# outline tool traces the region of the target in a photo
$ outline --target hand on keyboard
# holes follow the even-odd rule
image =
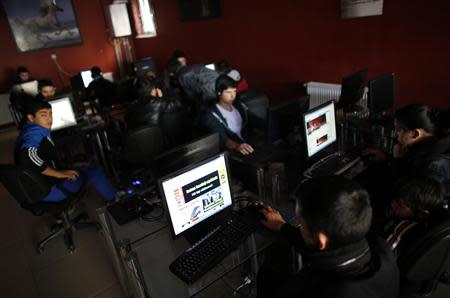
[[[241,154],[246,155],[253,153],[254,150],[252,146],[246,143],[241,143],[237,148],[237,152],[238,150]]]

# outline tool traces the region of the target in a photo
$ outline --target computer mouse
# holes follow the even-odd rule
[[[249,216],[253,217],[257,220],[259,221],[262,220],[266,220],[266,219],[265,215],[261,212],[259,211],[266,207],[264,205],[260,203],[251,203],[247,205],[246,210],[249,215]]]

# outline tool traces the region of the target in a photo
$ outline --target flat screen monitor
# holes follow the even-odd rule
[[[363,69],[353,74],[343,78],[342,83],[341,92],[339,100],[338,107],[346,109],[356,104],[364,95],[365,83],[367,79],[368,71],[367,69]]]
[[[159,186],[168,211],[169,219],[171,223],[173,233],[175,237],[179,236],[183,233],[209,218],[232,206],[232,199],[230,185],[230,178],[227,165],[227,160],[224,152],[211,158],[183,169],[175,173],[163,178],[159,182]]]
[[[220,152],[219,141],[219,135],[216,133],[201,138],[186,144],[179,146],[156,157],[155,161],[159,176],[163,176],[192,164],[199,162],[217,154]]]
[[[32,96],[36,96],[38,93],[38,81],[37,80],[31,81],[25,83],[13,85],[13,91],[17,93],[18,93],[22,92]]]
[[[64,128],[73,126],[77,125],[75,114],[73,109],[70,95],[65,95],[50,101],[49,102],[52,107],[53,123],[51,129],[53,131],[59,130]]]
[[[93,80],[92,75],[90,70],[88,70],[80,72],[80,73],[83,83],[84,86],[86,89]]]
[[[304,127],[306,148],[308,157],[311,157],[325,149],[327,147],[335,143],[337,139],[336,128],[335,105],[333,101],[330,101],[315,108],[303,115],[303,121]]]
[[[310,99],[309,94],[305,96],[293,99],[278,105],[274,107],[269,108],[268,113],[268,128],[269,142],[273,143],[283,139],[286,140],[288,136],[295,132],[299,131],[299,134],[303,134],[301,132],[303,125],[301,116],[309,110]]]
[[[213,63],[209,64],[206,64],[205,67],[212,70],[215,70],[215,64]]]
[[[395,102],[395,79],[394,72],[386,75],[381,76],[373,80],[369,81],[369,100],[370,112],[375,115],[382,114],[385,112],[393,109]]]

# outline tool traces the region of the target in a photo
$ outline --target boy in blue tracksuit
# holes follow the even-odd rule
[[[52,115],[51,104],[41,101],[33,101],[28,106],[26,112],[26,121],[20,134],[16,141],[15,150],[15,160],[16,164],[23,166],[43,175],[51,190],[47,196],[41,200],[45,202],[56,202],[64,200],[66,196],[63,191],[73,192],[72,193],[79,191],[85,181],[93,185],[105,201],[111,201],[115,199],[117,191],[106,177],[101,170],[94,166],[86,166],[78,168],[77,170],[61,169],[59,164],[57,151],[54,143],[51,137]]]

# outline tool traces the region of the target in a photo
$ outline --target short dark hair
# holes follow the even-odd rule
[[[236,88],[237,86],[237,82],[230,78],[229,76],[225,75],[220,75],[216,80],[215,85],[215,89],[218,96],[222,94],[223,91],[229,88]]]
[[[300,207],[300,214],[304,220],[309,230],[313,235],[319,232],[323,232],[328,236],[330,248],[338,248],[364,239],[370,228],[372,217],[372,209],[370,203],[368,192],[355,182],[340,176],[325,176],[311,179],[307,181],[300,186],[298,202]]]
[[[184,51],[177,49],[175,50],[174,51],[172,55],[172,57],[176,59],[184,57],[186,57],[186,55]]]
[[[441,133],[440,126],[440,122],[441,113],[436,109],[430,107],[424,104],[411,104],[401,108],[395,112],[395,118],[401,127],[408,130],[422,129],[429,133],[433,135],[437,135]]]
[[[100,73],[102,72],[100,68],[101,67],[95,66],[90,69],[92,79],[93,78],[94,78],[102,74]]]
[[[217,73],[226,74],[232,70],[231,66],[229,64],[226,60],[221,60],[215,64]]]
[[[25,67],[23,66],[19,66],[17,69],[17,74],[28,72],[30,71]]]
[[[34,99],[30,99],[32,100],[28,100],[24,108],[25,115],[30,115],[28,114],[35,116],[38,111],[44,109],[51,109],[52,107],[50,104],[50,103],[40,100]]]
[[[443,187],[439,182],[432,178],[423,176],[416,177],[403,177],[396,182],[394,189],[393,200],[401,200],[404,205],[412,209],[414,213],[421,211],[434,211],[443,208],[444,204],[444,192]]]
[[[38,85],[39,90],[43,88],[43,87],[52,86],[50,87],[55,87],[54,83],[49,79],[41,79],[43,80],[39,80]]]

